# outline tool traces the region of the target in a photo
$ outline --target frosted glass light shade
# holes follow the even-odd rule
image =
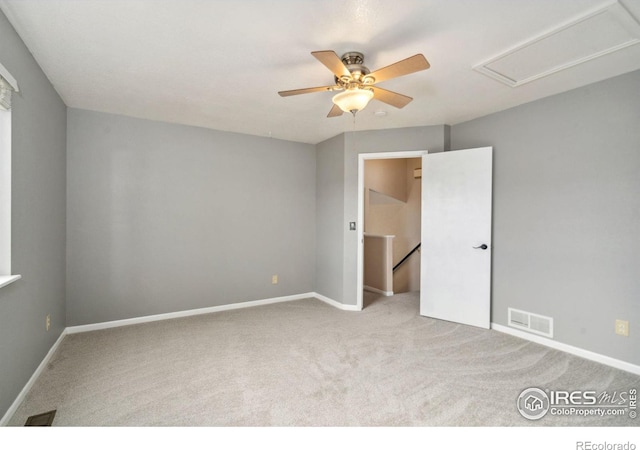
[[[365,108],[374,95],[372,90],[355,88],[353,89],[349,89],[334,96],[332,100],[342,111],[347,112],[355,113]]]

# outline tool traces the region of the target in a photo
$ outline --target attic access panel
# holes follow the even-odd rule
[[[640,42],[640,23],[618,1],[566,23],[519,45],[474,67],[475,70],[512,87],[516,87],[585,62],[625,48]]]

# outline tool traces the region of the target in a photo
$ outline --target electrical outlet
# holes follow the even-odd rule
[[[50,315],[47,315],[46,318],[45,323],[46,331],[48,331],[50,330],[51,322]]]
[[[278,275],[276,274],[272,276],[272,284],[278,284]]]
[[[625,336],[629,337],[629,322],[624,320],[616,320],[615,323],[615,333],[618,335]]]

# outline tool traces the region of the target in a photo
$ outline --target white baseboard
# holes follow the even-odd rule
[[[312,295],[313,297],[330,305],[336,308],[347,311],[361,311],[361,309],[356,305],[343,304],[316,292],[313,292]]]
[[[65,328],[52,346],[21,391],[4,415],[0,421],[0,426],[6,426],[9,421],[20,405],[29,391],[32,387],[37,379],[44,370],[49,362],[50,359],[57,349],[59,345],[67,333]]]
[[[364,284],[363,289],[367,291],[377,293],[386,296],[393,296],[395,292],[391,291],[385,291],[369,286],[365,285]]]
[[[71,326],[66,329],[67,334],[72,334],[118,327],[151,322],[171,319],[212,313],[231,310],[239,309],[297,300],[313,298],[317,295],[312,292],[307,293],[259,300],[228,304],[182,311],[152,315],[85,325]]]
[[[315,292],[306,293],[280,297],[222,305],[168,313],[137,317],[133,318],[76,326],[71,326],[66,328],[66,334],[72,334],[138,324],[171,319],[238,309],[253,307],[277,303],[313,298],[324,302],[339,309],[349,311],[359,311],[360,309],[355,305],[345,305]]]
[[[640,366],[633,364],[607,356],[576,347],[547,338],[522,331],[506,326],[495,323],[491,323],[491,329],[543,345],[593,361],[635,374],[640,376]]]

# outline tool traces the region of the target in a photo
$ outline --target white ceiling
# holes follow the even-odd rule
[[[345,131],[458,123],[624,73],[640,69],[640,44],[630,47],[513,88],[475,71],[472,67],[578,17],[612,2],[604,0],[153,0],[0,0],[2,9],[68,106],[131,116],[310,143],[316,143]],[[333,84],[333,75],[309,53],[314,50],[357,51],[365,53],[365,64],[372,71],[420,52],[431,62],[431,69],[381,83],[381,87],[414,97],[414,101],[400,111],[375,100],[353,120],[350,114],[331,119],[325,118],[332,105],[330,91],[281,99],[276,91]],[[640,0],[620,0],[635,18],[640,18]],[[378,111],[386,111],[386,116],[373,115]]]

